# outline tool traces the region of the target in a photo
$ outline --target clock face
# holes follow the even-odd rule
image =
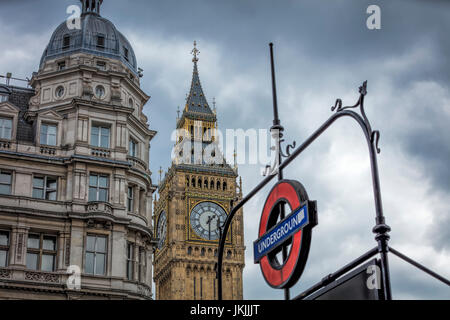
[[[167,227],[167,219],[165,211],[162,211],[159,216],[158,222],[157,225],[157,237],[159,238],[158,245],[158,249],[161,249],[164,245],[166,237]]]
[[[218,225],[223,226],[227,217],[225,210],[217,204],[212,202],[201,202],[192,209],[190,216],[190,223],[192,228],[197,235],[202,238],[208,240],[216,240],[220,238],[220,233]]]

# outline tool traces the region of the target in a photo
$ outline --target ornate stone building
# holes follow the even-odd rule
[[[154,275],[156,299],[171,300],[177,299],[210,300],[217,299],[217,290],[216,267],[218,243],[223,223],[234,202],[241,200],[241,183],[237,183],[237,168],[220,161],[223,157],[217,146],[217,121],[215,109],[211,110],[201,87],[197,65],[198,50],[194,47],[194,67],[191,87],[182,115],[177,120],[177,140],[175,146],[175,158],[159,187],[159,199],[154,202],[154,218],[155,234],[159,240],[154,259]],[[227,238],[224,259],[224,274],[223,299],[243,299],[242,273],[244,266],[244,255],[243,222],[242,211],[238,211]]]
[[[140,73],[132,46],[110,21],[100,16],[101,0],[82,0],[82,13],[79,28],[69,28],[65,21],[55,30],[42,57],[38,72],[33,74],[30,84],[33,89],[0,86],[0,299],[10,298],[15,299],[151,299],[153,236],[151,204],[155,187],[152,183],[149,167],[149,153],[150,141],[157,132],[150,129],[143,108],[150,98],[140,87]],[[68,270],[81,272],[81,288],[77,287],[77,274],[67,274]]]

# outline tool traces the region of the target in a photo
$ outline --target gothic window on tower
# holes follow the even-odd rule
[[[12,137],[12,119],[8,118],[2,118],[4,117],[0,118],[0,139],[10,140]]]
[[[10,234],[8,231],[4,231],[0,230],[0,267],[7,267],[9,262],[8,259],[9,254],[10,238]]]
[[[57,253],[56,242],[56,236],[49,235],[43,234],[33,234],[28,234],[27,247],[26,265],[27,269],[51,272],[55,271],[56,267],[56,257]]]
[[[43,176],[41,177],[34,177],[33,180],[33,186],[32,197],[34,198],[47,200],[56,201],[57,199],[57,179],[52,177]]]
[[[109,184],[109,176],[105,175],[93,174],[91,174],[89,180],[89,202],[108,202]]]
[[[85,272],[88,274],[97,275],[105,275],[106,271],[106,265],[107,243],[107,236],[91,235],[87,235],[86,240]]]
[[[110,147],[110,127],[109,127],[105,125],[93,125],[91,131],[91,145],[95,147],[108,148]]]
[[[5,195],[10,195],[11,193],[12,187],[11,189],[12,183],[12,173],[8,171],[5,171],[0,169],[0,194]]]
[[[43,145],[56,146],[57,142],[57,125],[41,123],[40,138],[40,144]]]

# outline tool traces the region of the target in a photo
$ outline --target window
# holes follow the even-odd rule
[[[133,280],[134,278],[134,248],[133,244],[129,242],[128,244],[127,242],[127,279],[129,280]]]
[[[2,170],[0,170],[0,194],[6,195],[10,195],[11,193],[12,176],[11,172],[6,172]]]
[[[65,90],[63,86],[58,86],[55,92],[57,98],[62,98],[64,95]],[[58,65],[58,69],[61,70],[63,70],[65,67],[65,63],[62,63]]]
[[[56,146],[57,125],[43,124],[41,124],[40,143],[41,145],[45,145]]]
[[[97,68],[103,71],[106,71],[106,62],[102,61],[97,61]]]
[[[9,240],[9,232],[4,231],[0,231],[0,268],[3,267],[7,267],[8,265],[9,245],[10,245]]]
[[[127,198],[127,211],[129,212],[133,212],[133,207],[134,191],[132,186],[130,186],[128,187]]]
[[[9,97],[9,96],[4,94],[0,94],[0,103],[8,101]]]
[[[58,70],[60,71],[65,69],[66,68],[66,64],[65,62],[62,62],[58,63]],[[62,92],[61,97],[63,94]],[[63,87],[58,87],[61,88]],[[58,93],[57,94],[58,96]]]
[[[70,46],[70,37],[69,35],[65,35],[63,39],[63,49],[68,49]]]
[[[33,190],[32,197],[35,198],[56,201],[57,199],[57,180],[56,178],[46,177],[34,177],[33,180]]]
[[[101,175],[92,174],[90,175],[89,184],[89,200],[90,202],[95,201],[107,202],[108,200],[109,182],[109,178],[110,177]]]
[[[104,98],[105,94],[105,88],[103,86],[99,85],[98,85],[95,90],[95,94],[97,98],[101,99]]]
[[[128,102],[128,104],[130,108],[134,108],[134,103],[132,98],[130,98]]]
[[[29,234],[27,244],[27,252],[26,263],[27,269],[34,270],[39,270],[44,271],[51,272],[55,271],[56,267],[56,255],[57,251],[56,246],[56,236],[47,235],[43,234]]]
[[[110,138],[110,129],[109,127],[101,126],[93,126],[91,130],[91,145],[95,146],[96,147],[109,148],[110,144],[109,142]]]
[[[0,118],[0,139],[5,139],[10,140],[12,136],[12,119],[6,118]]]
[[[137,157],[137,144],[134,140],[130,139],[129,144],[129,155],[133,157]]]
[[[100,48],[104,48],[105,46],[105,36],[103,35],[98,35],[97,38],[97,47]]]
[[[129,52],[128,48],[124,47],[123,48],[124,53],[124,57],[128,62],[129,60]]]
[[[87,274],[98,275],[105,275],[106,271],[106,261],[107,243],[106,245],[107,238],[106,236],[88,235],[86,239],[86,248],[85,271]]]
[[[146,254],[145,249],[141,247],[142,248],[139,248],[139,258],[138,262],[139,270],[139,277],[138,281],[142,283],[145,279],[145,275],[146,259]]]

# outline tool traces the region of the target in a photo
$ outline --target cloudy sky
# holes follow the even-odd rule
[[[268,42],[274,42],[280,115],[287,140],[301,143],[331,115],[330,108],[337,97],[343,99],[345,105],[354,104],[358,97],[358,86],[367,79],[366,111],[373,128],[381,131],[379,163],[382,198],[387,223],[392,227],[390,245],[450,279],[450,90],[450,1],[300,0],[199,0],[131,1],[105,0],[101,10],[132,43],[140,66],[144,71],[141,87],[152,97],[145,108],[151,127],[159,132],[151,145],[151,166],[154,182],[158,181],[158,169],[169,167],[172,144],[170,136],[175,124],[177,106],[183,107],[192,76],[191,45],[196,39],[200,51],[199,72],[205,94],[210,103],[216,97],[220,129],[265,129],[271,126],[272,106]],[[314,230],[309,260],[302,278],[292,290],[294,296],[376,245],[372,231],[375,215],[367,147],[359,126],[349,118],[338,121],[285,171],[285,177],[301,181],[308,191],[310,199],[318,200],[319,224]],[[66,8],[77,0],[0,0],[0,75],[11,71],[15,77],[25,78],[37,71],[40,58],[54,29],[67,17]],[[263,279],[258,265],[254,265],[252,243],[256,238],[262,206],[271,186],[268,186],[244,207],[246,254],[246,267],[244,273],[244,299],[282,299],[283,294],[268,287]],[[450,299],[449,287],[390,255],[394,299]],[[240,165],[245,195],[261,180],[261,164]],[[366,8],[373,3],[381,7],[381,30],[368,30]]]

